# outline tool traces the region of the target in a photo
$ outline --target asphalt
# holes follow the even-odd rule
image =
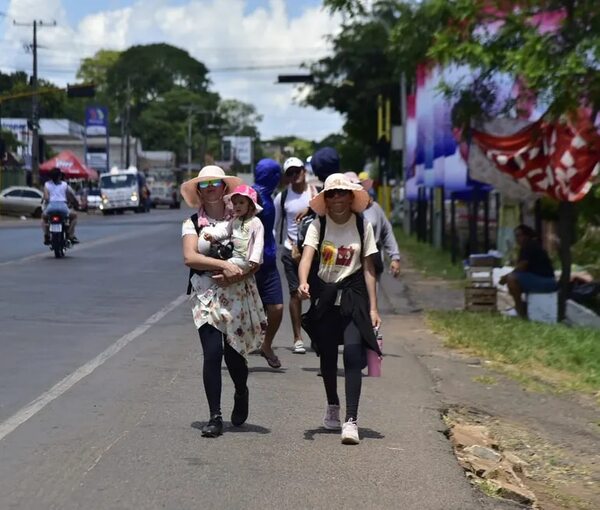
[[[274,344],[285,368],[272,371],[258,355],[249,357],[251,406],[248,424],[238,429],[227,424],[223,437],[205,440],[194,425],[205,420],[208,414],[202,386],[199,343],[186,301],[165,312],[184,292],[187,273],[181,261],[179,225],[187,210],[82,220],[81,245],[59,261],[35,243],[40,233],[30,226],[0,226],[0,431],[20,416],[28,404],[41,396],[42,407],[0,440],[0,509],[194,509],[198,508],[261,509],[365,508],[372,509],[458,510],[507,508],[501,503],[488,499],[470,486],[452,453],[440,415],[441,404],[428,369],[405,346],[400,317],[390,315],[404,305],[410,313],[410,303],[397,288],[391,299],[382,298],[382,307],[388,314],[383,327],[385,357],[382,378],[364,378],[359,424],[362,440],[359,446],[341,446],[338,435],[320,427],[325,402],[322,381],[317,375],[318,359],[312,354],[291,354],[291,330],[287,316]],[[52,387],[106,350],[119,341],[122,349],[61,393]],[[223,407],[226,419],[232,407],[232,386],[224,368]],[[385,287],[397,285],[395,281],[386,280]],[[6,243],[17,246],[6,251]]]

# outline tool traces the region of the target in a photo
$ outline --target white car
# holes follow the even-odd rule
[[[13,215],[29,215],[33,217],[41,217],[42,211],[42,203],[43,193],[36,188],[21,186],[13,186],[0,191],[0,214]]]

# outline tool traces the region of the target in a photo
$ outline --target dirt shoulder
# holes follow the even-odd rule
[[[443,412],[450,428],[459,425],[482,425],[493,436],[499,450],[515,455],[523,461],[522,472],[519,476],[526,488],[535,494],[534,507],[546,509],[600,509],[600,409],[593,399],[582,394],[557,394],[541,381],[523,383],[510,373],[510,367],[497,365],[470,353],[445,347],[442,339],[431,332],[426,323],[425,314],[427,310],[462,309],[464,297],[460,285],[437,278],[428,278],[404,263],[402,279],[395,280],[385,274],[382,280],[383,306],[397,315],[386,317],[385,330],[395,332],[406,349],[415,354],[431,374],[435,390],[444,404]]]

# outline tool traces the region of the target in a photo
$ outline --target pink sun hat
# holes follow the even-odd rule
[[[232,192],[224,197],[230,201],[234,195],[239,195],[247,197],[251,200],[255,208],[256,213],[260,213],[263,209],[258,203],[258,196],[256,190],[250,186],[245,184],[240,184],[234,188]]]

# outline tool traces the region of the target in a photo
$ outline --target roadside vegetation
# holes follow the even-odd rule
[[[430,276],[435,276],[451,280],[460,280],[464,279],[464,271],[461,265],[451,263],[450,257],[449,253],[438,249],[428,244],[417,241],[415,237],[406,234],[401,227],[395,227],[394,231],[402,256],[408,258],[412,266]]]
[[[593,393],[600,399],[600,330],[588,328],[575,328],[562,325],[551,325],[524,321],[495,314],[466,312],[462,311],[432,311],[427,314],[427,321],[433,331],[443,336],[447,346],[463,349],[501,364],[512,365],[518,370],[513,375],[525,382],[529,379],[547,383],[557,390],[578,390]]]

